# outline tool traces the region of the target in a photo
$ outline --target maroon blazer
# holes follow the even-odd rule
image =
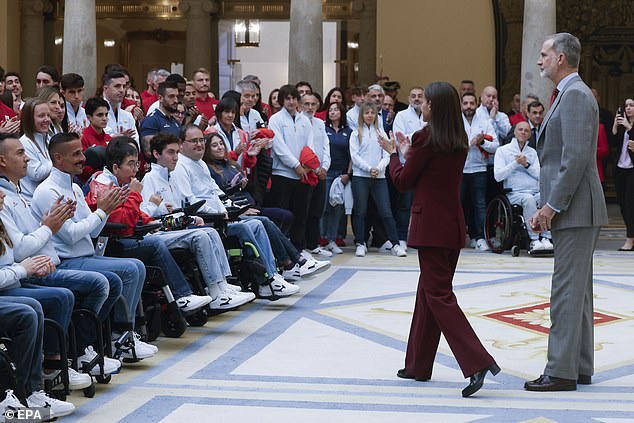
[[[407,245],[414,247],[440,247],[460,250],[465,245],[465,222],[460,200],[460,188],[467,152],[459,153],[435,153],[426,142],[429,135],[428,129],[423,129],[414,134],[405,164],[401,165],[397,153],[391,156],[389,167],[390,175],[395,186],[401,192],[415,190],[411,210],[411,217]]]

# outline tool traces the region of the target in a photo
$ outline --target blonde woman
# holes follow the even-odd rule
[[[395,222],[391,211],[387,183],[385,177],[385,170],[389,162],[389,155],[379,144],[379,140],[387,140],[387,135],[379,126],[377,105],[371,102],[367,102],[360,106],[358,123],[350,138],[350,152],[352,163],[352,189],[354,205],[352,219],[356,248],[355,256],[362,257],[368,252],[365,244],[366,224],[365,219],[369,197],[373,198],[386,229],[389,239],[393,245],[392,252],[394,256],[402,257],[407,255],[406,250],[399,245],[399,239]]]

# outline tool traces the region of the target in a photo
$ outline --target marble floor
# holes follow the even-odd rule
[[[194,421],[279,423],[284,422],[320,423],[385,422],[594,422],[617,423],[634,422],[634,254],[614,251],[618,246],[607,231],[595,256],[595,348],[596,370],[592,386],[580,386],[576,392],[532,393],[522,390],[524,380],[540,375],[546,360],[549,288],[552,258],[502,255],[462,250],[454,286],[460,303],[483,343],[504,370],[496,378],[488,378],[483,389],[471,398],[463,399],[459,393],[466,383],[446,343],[442,339],[431,382],[417,382],[396,378],[395,371],[402,367],[418,275],[416,254],[403,259],[372,251],[364,258],[355,258],[350,247],[333,261],[333,266],[325,273],[301,281],[301,295],[274,302],[257,301],[237,310],[210,319],[204,328],[190,328],[181,339],[160,338],[155,342],[161,352],[152,359],[129,365],[107,385],[97,385],[97,395],[90,400],[75,392],[69,397],[79,408],[63,422],[176,422]]]

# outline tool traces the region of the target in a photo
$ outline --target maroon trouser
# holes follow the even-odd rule
[[[431,378],[434,360],[442,331],[463,373],[466,378],[494,363],[494,359],[490,356],[481,343],[459,306],[452,289],[452,282],[460,251],[451,249],[436,247],[420,247],[418,251],[421,272],[418,285],[415,307],[408,341],[405,365],[407,372],[419,378],[427,379]]]

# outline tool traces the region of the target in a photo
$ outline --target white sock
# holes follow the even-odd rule
[[[219,286],[221,284],[213,284],[209,286],[209,294],[212,299],[215,299],[220,296],[222,291],[221,290]]]

